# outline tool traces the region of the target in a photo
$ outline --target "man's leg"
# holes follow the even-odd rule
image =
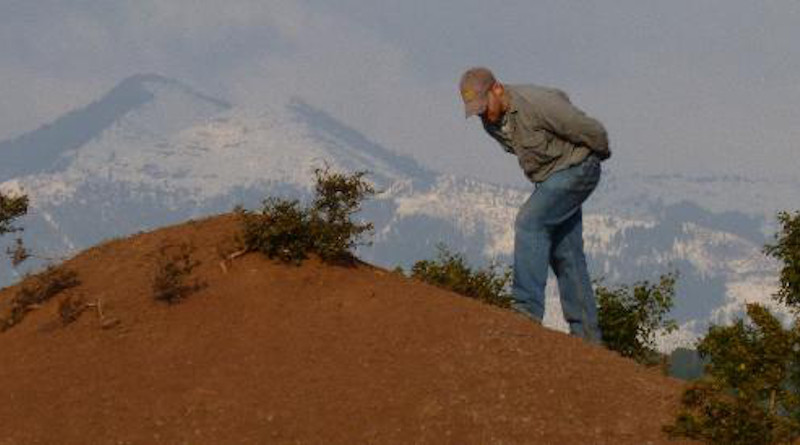
[[[581,205],[592,192],[598,183],[600,175],[600,160],[595,156],[589,156],[586,160],[572,167],[556,172],[539,185],[519,210],[515,223],[514,274],[512,292],[515,300],[514,307],[528,313],[535,319],[542,320],[544,315],[545,301],[544,293],[551,254],[553,236],[562,225],[580,211]]]
[[[541,220],[542,208],[546,203],[546,196],[542,196],[538,187],[520,208],[515,221],[515,234],[512,291],[515,301],[511,306],[540,323],[543,319],[545,307],[545,298],[544,294],[549,264],[550,236],[549,230]]]
[[[519,210],[515,222],[515,236],[512,292],[515,302],[511,306],[539,322],[543,321],[545,309],[545,289],[550,261],[550,256],[553,232],[580,208],[580,204],[588,193],[582,194],[576,184],[576,166],[553,174],[545,181],[539,184]]]
[[[588,342],[601,343],[602,337],[598,322],[596,299],[592,288],[587,266],[583,247],[582,226],[582,213],[580,208],[574,215],[563,223],[554,233],[551,254],[551,265],[558,279],[559,291],[564,318],[569,323],[570,334],[584,338]]]

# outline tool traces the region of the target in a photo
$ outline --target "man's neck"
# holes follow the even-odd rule
[[[504,89],[503,95],[501,99],[503,115],[511,109],[511,97],[507,89]]]
[[[504,115],[510,111],[511,111],[511,92],[510,94],[507,87],[503,89],[503,95],[500,99],[500,103],[502,104],[503,108],[503,115]]]

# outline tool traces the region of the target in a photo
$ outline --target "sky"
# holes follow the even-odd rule
[[[121,80],[136,73],[155,73],[178,79],[203,92],[252,110],[277,109],[295,96],[326,111],[390,149],[408,155],[433,168],[507,184],[526,183],[515,160],[484,133],[477,118],[465,120],[456,84],[462,72],[472,66],[489,66],[501,82],[546,84],[567,91],[574,104],[607,126],[613,155],[605,167],[620,173],[678,173],[696,176],[731,174],[757,178],[800,179],[800,80],[800,1],[738,0],[609,0],[602,2],[549,0],[460,1],[289,0],[0,0],[0,140],[15,137],[99,98]]]

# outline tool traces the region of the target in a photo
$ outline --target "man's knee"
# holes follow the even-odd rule
[[[528,231],[553,230],[554,226],[553,222],[549,220],[546,210],[540,207],[539,208],[529,207],[523,207],[517,214],[515,220],[515,228],[519,231]]]

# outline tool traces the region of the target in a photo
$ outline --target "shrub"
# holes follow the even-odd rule
[[[77,273],[59,266],[50,265],[45,271],[24,280],[19,290],[12,299],[10,314],[2,322],[2,332],[21,322],[27,313],[65,290],[76,286],[80,284]]]
[[[632,287],[623,285],[612,289],[601,286],[596,287],[598,306],[598,320],[602,332],[604,345],[608,348],[648,366],[660,364],[665,365],[665,359],[655,349],[655,335],[661,331],[668,333],[678,328],[673,320],[666,320],[665,316],[673,307],[674,289],[677,273],[669,273],[661,276],[658,284],[651,284],[647,281],[635,283]]]
[[[259,212],[251,212],[238,207],[234,210],[240,215],[242,226],[241,240],[245,250],[262,252],[266,256],[299,265],[311,253],[317,254],[323,261],[337,263],[352,263],[355,258],[351,252],[352,248],[359,244],[370,244],[359,241],[363,233],[373,229],[372,223],[358,224],[351,221],[351,216],[360,209],[360,203],[367,196],[375,193],[374,188],[363,180],[364,171],[348,175],[331,173],[327,166],[323,169],[315,169],[316,182],[314,199],[310,207],[300,207],[299,201],[270,197],[263,201],[263,209]]]
[[[765,415],[765,411],[748,399],[728,394],[725,389],[712,381],[705,380],[693,384],[684,392],[681,402],[685,409],[679,415],[674,425],[664,426],[664,431],[672,438],[685,437],[712,444],[739,445],[763,445],[788,442],[780,441],[779,434],[773,434],[775,417]]]
[[[191,258],[195,248],[190,244],[184,242],[177,244],[165,244],[159,247],[155,260],[156,266],[151,285],[154,299],[172,304],[176,303],[184,299],[189,295],[205,287],[205,283],[201,283],[196,279],[194,283],[188,284],[187,279],[200,262]]]
[[[79,298],[72,298],[72,296],[68,296],[59,303],[58,313],[63,325],[67,325],[77,320],[80,316],[88,307],[83,299]]]
[[[286,200],[270,197],[263,202],[263,208],[260,214],[248,212],[237,207],[242,223],[242,240],[247,250],[261,252],[270,258],[277,258],[285,262],[292,262],[299,265],[307,256],[307,252],[312,251],[314,247],[314,242],[310,230],[310,217],[306,210],[298,207],[299,202],[295,200]]]
[[[360,210],[361,201],[367,196],[375,193],[374,188],[362,179],[367,171],[360,171],[348,176],[340,173],[331,173],[326,165],[325,169],[315,169],[316,182],[314,199],[311,210],[311,234],[315,241],[315,251],[323,260],[332,261],[351,261],[353,257],[350,250],[358,244],[363,244],[359,240],[364,232],[370,231],[374,228],[372,223],[357,224],[351,221],[351,216]]]
[[[508,288],[512,274],[511,267],[507,265],[503,273],[498,272],[499,266],[493,262],[487,268],[473,271],[466,263],[462,255],[451,253],[444,244],[437,243],[438,255],[436,260],[422,260],[415,263],[412,268],[412,277],[426,282],[487,303],[510,309],[513,298]]]

